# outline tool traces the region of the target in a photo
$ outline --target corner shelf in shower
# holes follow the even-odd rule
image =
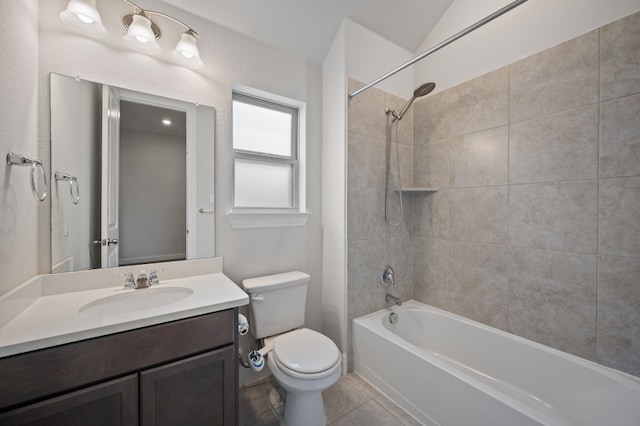
[[[438,192],[438,188],[420,187],[411,187],[407,188],[402,188],[402,192],[419,193],[429,193]],[[395,191],[398,192],[397,188]]]

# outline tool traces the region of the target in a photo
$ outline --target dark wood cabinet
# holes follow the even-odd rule
[[[130,375],[125,377],[85,388],[37,403],[0,414],[0,424],[8,426],[18,425],[33,426],[59,426],[82,425],[109,426],[133,426],[138,425],[138,375]]]
[[[199,426],[210,425],[231,426],[235,424],[235,399],[231,393],[235,392],[234,376],[231,366],[234,362],[234,352],[231,347],[223,349],[158,367],[141,373],[140,377],[141,411],[142,426],[161,426],[182,425]]]
[[[0,425],[50,426],[55,425],[145,425],[212,425],[231,426],[237,424],[238,410],[237,396],[238,388],[237,340],[236,326],[237,308],[180,320],[45,349],[0,359]]]

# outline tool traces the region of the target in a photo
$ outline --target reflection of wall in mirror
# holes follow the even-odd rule
[[[99,193],[100,130],[101,104],[100,85],[53,74],[51,78],[51,139],[61,142],[52,145],[51,154],[52,174],[57,171],[77,177],[80,190],[80,199],[77,205],[73,203],[70,192],[70,185],[68,181],[53,181],[51,194],[52,212],[51,224],[52,264],[52,272],[62,272],[96,267],[95,261],[99,262],[99,246],[91,243],[99,238],[99,222],[90,218],[99,216],[99,199],[94,195]]]
[[[119,261],[120,265],[147,263],[186,259],[186,241],[185,237],[186,223],[186,141],[184,137],[121,128],[120,139],[120,216],[120,228]]]

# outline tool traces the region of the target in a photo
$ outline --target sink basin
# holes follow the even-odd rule
[[[153,288],[124,291],[121,293],[96,300],[86,304],[79,308],[79,313],[83,314],[100,316],[111,315],[117,315],[148,310],[153,309],[175,303],[188,297],[193,294],[193,290],[189,288],[177,287],[157,287]]]

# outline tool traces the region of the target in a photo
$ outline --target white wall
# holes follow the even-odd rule
[[[345,47],[345,24],[343,23],[338,31],[323,63],[322,73],[323,81],[323,99],[322,188],[322,212],[323,230],[322,261],[323,275],[322,292],[323,332],[337,342],[342,353],[346,353],[346,186],[346,94],[347,88]]]
[[[347,76],[363,82],[368,83],[383,75],[414,57],[413,53],[396,45],[357,23],[347,19],[343,23],[345,30],[346,68]],[[410,67],[379,83],[376,87],[404,99],[409,98],[413,91],[413,71]]]
[[[415,65],[415,82],[433,81],[437,83],[436,91],[446,89],[551,47],[628,15],[640,9],[640,0],[612,0],[608,1],[594,0],[533,0],[527,2],[426,58]],[[510,3],[508,0],[455,0],[422,44],[417,53],[423,52]]]
[[[348,105],[347,76],[366,82],[372,81],[411,58],[412,54],[347,18],[341,25],[323,62],[323,143],[322,147],[323,167],[323,215],[323,263],[322,306],[323,332],[339,343],[342,352],[347,354],[347,264],[346,235],[347,145]],[[409,98],[413,91],[413,70],[407,69],[376,86],[403,98]]]
[[[163,96],[210,106],[216,108],[216,254],[224,257],[224,272],[237,283],[248,277],[290,270],[308,271],[312,276],[307,313],[307,326],[317,329],[321,326],[320,288],[321,278],[321,74],[319,66],[307,63],[302,57],[293,56],[174,8],[159,0],[146,1],[144,7],[170,14],[194,27],[201,36],[199,43],[204,67],[197,72],[119,47],[111,47],[101,41],[78,35],[67,28],[57,17],[68,1],[11,0],[0,3],[1,56],[0,76],[5,83],[0,107],[1,155],[10,149],[29,155],[40,155],[49,171],[49,73],[54,72]],[[307,205],[312,214],[305,228],[256,230],[232,230],[225,214],[231,207],[232,166],[231,161],[231,83],[238,83],[302,101],[307,103]],[[2,276],[0,292],[8,291],[36,274],[50,271],[50,215],[48,203],[37,203],[29,191],[28,170],[11,170],[0,175],[0,265]],[[38,39],[38,5],[40,18]],[[38,150],[38,135],[42,143]]]
[[[0,5],[0,81],[5,82],[0,100],[0,293],[4,293],[41,271],[49,262],[45,256],[41,256],[38,247],[49,240],[48,228],[41,228],[41,217],[48,217],[49,201],[38,202],[31,193],[28,167],[5,166],[5,156],[10,151],[35,158],[39,156],[37,133],[38,87],[38,2],[34,0],[4,0]]]
[[[100,145],[99,141],[101,93],[96,84],[52,74],[51,83],[52,122],[51,139],[57,142],[51,150],[51,174],[57,171],[77,177],[81,200],[75,205],[72,200],[69,182],[52,180],[50,193],[52,240],[51,244],[52,256],[52,269],[59,273],[91,268],[91,258],[89,250],[93,250],[94,260],[99,254],[98,246],[92,247],[90,242],[101,238],[93,233],[91,216],[96,214],[99,207],[99,189],[96,194],[95,187],[99,185],[98,178],[99,168],[95,167]],[[74,187],[74,194],[79,189]]]

